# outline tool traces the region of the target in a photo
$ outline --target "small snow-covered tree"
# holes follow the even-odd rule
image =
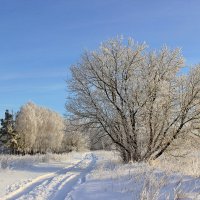
[[[122,39],[114,39],[102,44],[98,51],[88,52],[84,53],[79,63],[71,67],[72,77],[68,85],[72,95],[69,98],[66,105],[67,111],[72,121],[82,121],[84,126],[99,130],[110,138],[120,152],[123,160],[127,162],[131,160],[138,161],[146,160],[151,158],[155,159],[164,153],[169,146],[182,134],[187,132],[191,125],[191,122],[200,118],[200,65],[194,67],[185,75],[180,75],[180,71],[184,64],[183,58],[179,49],[170,50],[169,48],[165,47],[158,51],[148,51],[146,45],[137,43],[130,39],[126,45]]]
[[[44,153],[48,151],[54,152],[58,152],[60,150],[63,137],[64,129],[64,121],[62,117],[57,113],[45,108],[36,105],[32,103],[27,103],[26,105],[22,106],[16,117],[16,129],[20,136],[20,140],[19,144],[22,152],[27,153],[34,153],[38,152],[40,153]]]
[[[6,110],[5,113],[5,118],[3,119],[1,119],[0,137],[0,139],[1,143],[13,153],[17,151],[18,149],[18,144],[19,136],[15,129],[15,122],[13,114],[10,114],[8,110]]]

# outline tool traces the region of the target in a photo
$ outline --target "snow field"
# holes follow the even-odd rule
[[[200,199],[200,178],[198,178],[187,176],[183,176],[179,173],[163,172],[152,167],[147,163],[139,163],[121,164],[120,160],[117,153],[105,152],[96,152],[95,154],[98,158],[96,167],[91,174],[87,175],[87,181],[83,184],[79,186],[76,190],[71,192],[71,199],[76,200],[95,200],[109,199],[118,200],[163,200],[188,199],[192,199],[196,200]]]
[[[80,180],[88,173],[89,173],[91,169],[95,163],[95,157],[91,154],[87,154],[81,161],[74,165],[73,166],[64,168],[54,173],[52,173],[41,176],[38,177],[29,183],[19,188],[18,190],[14,191],[3,197],[4,199],[11,200],[20,199],[18,200],[31,199],[56,199],[54,200],[60,199],[64,199],[67,195],[73,188],[78,182]]]
[[[0,158],[0,199],[6,194],[10,193],[19,189],[30,183],[34,182],[35,179],[40,178],[51,175],[67,167],[72,167],[85,157],[87,153],[80,153],[72,152],[67,154],[60,154],[32,155],[19,156],[13,155],[1,155]]]
[[[0,188],[3,192],[0,199],[5,200],[65,200],[101,200],[105,199],[114,200],[164,200],[187,199],[200,200],[200,178],[195,176],[181,175],[181,173],[167,171],[163,172],[160,168],[155,165],[147,163],[136,163],[122,164],[118,154],[119,153],[106,151],[94,151],[96,152],[74,153],[59,155],[47,154],[49,155],[21,156],[7,156],[8,162],[7,161],[8,167],[0,170]],[[161,159],[159,162],[163,162]]]

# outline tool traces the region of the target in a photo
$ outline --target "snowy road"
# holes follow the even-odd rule
[[[49,173],[38,177],[34,179],[30,182],[20,187],[16,190],[8,194],[2,198],[0,199],[5,200],[26,200],[59,200],[70,199],[70,197],[69,193],[77,186],[85,181],[87,174],[89,174],[94,167],[96,162],[96,157],[91,153],[92,154],[87,154],[82,160],[73,166],[65,168],[62,169],[54,173]]]

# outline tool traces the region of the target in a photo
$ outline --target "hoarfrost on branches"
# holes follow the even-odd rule
[[[84,126],[96,129],[104,135],[109,136],[120,152],[125,163],[131,160],[138,161],[157,158],[182,134],[187,132],[193,121],[198,120],[200,116],[200,111],[199,107],[200,103],[200,66],[198,65],[190,69],[190,71],[186,76],[179,73],[184,64],[184,60],[179,49],[171,50],[165,46],[158,51],[148,51],[146,44],[142,44],[129,40],[127,46],[122,39],[114,39],[103,43],[98,51],[84,53],[80,62],[71,67],[72,77],[68,85],[72,94],[69,98],[66,107],[72,121],[82,121]]]

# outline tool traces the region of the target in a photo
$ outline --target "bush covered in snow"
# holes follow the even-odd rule
[[[85,151],[89,149],[89,140],[88,136],[78,131],[69,131],[71,132],[66,132],[64,135],[62,143],[62,149],[64,152],[79,151]]]

